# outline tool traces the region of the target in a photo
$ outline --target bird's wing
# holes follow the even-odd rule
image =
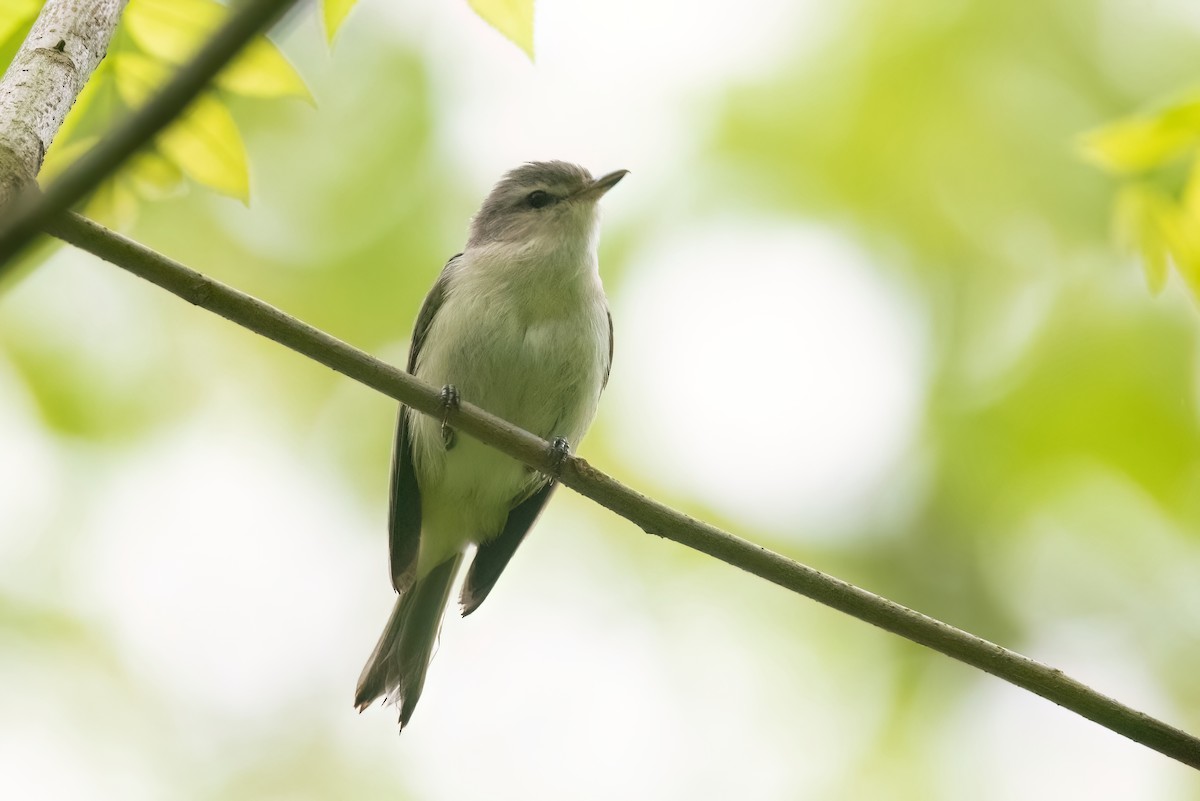
[[[608,359],[605,365],[604,376],[601,389],[606,388],[611,370],[614,352],[614,345],[613,324],[611,311],[606,310],[608,325]]]
[[[402,594],[412,583],[415,577],[421,529],[421,507],[419,490],[413,466],[409,420],[412,412],[402,403],[399,412],[393,456],[390,491],[389,526],[389,544],[390,566],[393,588]],[[407,369],[410,374],[415,372],[420,352],[435,316],[445,300],[451,268],[462,254],[458,254],[450,259],[424,301],[414,328]]]
[[[484,601],[525,536],[546,504],[555,487],[556,482],[549,482],[543,487],[510,511],[504,528],[498,536],[479,545],[463,588],[460,599],[462,616],[466,616],[472,612]]]

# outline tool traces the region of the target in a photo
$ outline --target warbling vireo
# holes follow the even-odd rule
[[[443,401],[451,408],[461,397],[547,440],[561,453],[581,439],[592,420],[609,374],[612,356],[612,324],[598,271],[598,200],[627,173],[622,169],[595,180],[584,168],[560,161],[528,163],[504,175],[473,218],[465,251],[449,260],[426,298],[415,324],[407,370],[427,383],[443,386]],[[459,437],[442,422],[400,406],[392,467],[389,522],[392,583],[400,598],[358,682],[355,703],[360,712],[381,696],[398,707],[401,729],[408,722],[419,699],[455,577],[470,545],[478,546],[460,597],[464,617],[480,606],[551,494],[553,480],[468,437]]]

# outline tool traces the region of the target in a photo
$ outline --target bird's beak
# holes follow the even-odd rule
[[[577,193],[576,197],[580,199],[591,200],[597,200],[620,181],[630,171],[622,169],[607,174],[593,181]]]

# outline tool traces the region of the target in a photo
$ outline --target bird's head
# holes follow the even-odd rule
[[[513,244],[542,248],[556,248],[592,244],[595,238],[598,200],[628,173],[620,169],[596,179],[583,167],[561,161],[527,163],[509,172],[497,183],[472,220],[468,247]]]

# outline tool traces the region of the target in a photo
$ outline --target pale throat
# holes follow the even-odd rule
[[[594,220],[589,224],[564,233],[561,226],[549,227],[520,242],[493,242],[479,248],[477,258],[486,264],[486,269],[473,274],[504,292],[504,297],[515,299],[522,313],[537,319],[550,319],[560,317],[567,311],[578,307],[578,300],[602,300],[603,292],[598,270],[596,226]]]

